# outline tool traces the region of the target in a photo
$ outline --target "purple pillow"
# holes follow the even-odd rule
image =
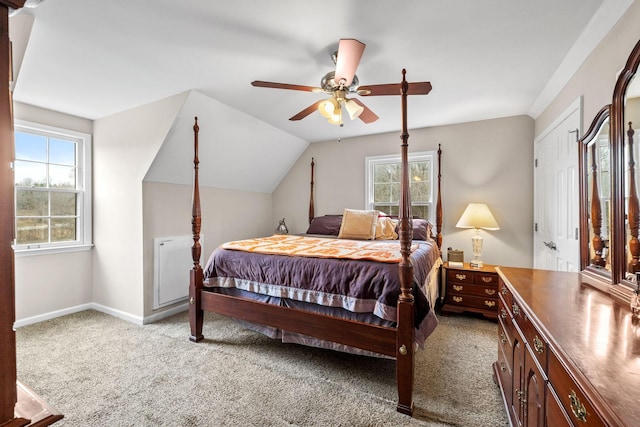
[[[420,218],[412,218],[413,232],[413,240],[422,240],[426,241],[431,239],[431,235],[432,227],[431,223],[427,220]],[[397,225],[396,227],[396,232],[399,232]],[[398,218],[395,215],[394,218]]]
[[[431,225],[428,220],[417,218],[412,219],[413,225],[413,240],[429,240],[431,237]]]
[[[308,234],[331,235],[339,236],[339,234],[342,221],[342,215],[323,215],[325,216],[316,217],[312,220],[306,233]]]

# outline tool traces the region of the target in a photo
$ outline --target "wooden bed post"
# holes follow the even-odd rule
[[[410,259],[412,238],[411,213],[411,203],[408,158],[407,103],[408,84],[406,80],[406,69],[402,70],[403,77],[401,87],[402,127],[401,137],[402,141],[401,148],[402,174],[400,202],[400,219],[399,228],[400,250],[402,258],[399,264],[400,286],[400,294],[397,305],[397,338],[396,343],[397,347],[396,354],[397,365],[396,370],[398,393],[397,411],[411,416],[413,412],[414,353],[414,297],[412,292],[413,278],[413,266]]]
[[[312,156],[311,167],[311,171],[310,192],[309,217],[309,223],[310,225],[312,221],[315,216],[314,199],[314,170],[315,162],[314,164],[314,159]]]
[[[190,272],[189,299],[189,316],[191,332],[190,341],[197,342],[204,338],[202,334],[203,320],[203,311],[201,305],[201,291],[203,287],[203,271],[200,264],[201,248],[200,242],[201,216],[201,211],[198,176],[199,169],[198,148],[198,139],[199,127],[197,121],[197,117],[195,117],[195,123],[193,127],[194,133],[194,175],[192,205],[192,224],[193,244],[191,249],[193,262],[193,266]]]

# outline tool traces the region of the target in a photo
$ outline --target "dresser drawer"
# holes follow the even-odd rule
[[[519,323],[525,338],[531,350],[531,352],[535,357],[541,367],[543,372],[545,372],[547,368],[547,361],[548,345],[546,341],[544,340],[542,335],[531,322],[528,316],[524,315],[524,321]]]
[[[447,269],[447,279],[448,283],[454,283],[474,284],[474,273],[472,272],[461,270],[457,270]]]
[[[604,426],[606,425],[600,417],[598,416],[591,403],[580,389],[553,352],[552,350],[548,355],[548,374],[551,387],[556,393],[562,407],[575,425]]]
[[[445,304],[449,304],[454,306],[457,305],[465,307],[478,308],[493,310],[497,310],[497,306],[498,302],[496,298],[484,298],[479,296],[457,295],[448,293],[445,299]]]
[[[502,299],[505,305],[508,309],[509,314],[511,314],[511,306],[513,302],[512,294],[511,293],[502,280],[499,280],[498,287],[498,293]]]
[[[574,424],[571,422],[558,397],[554,390],[547,384],[545,405],[547,426],[560,427],[574,427]]]
[[[513,340],[511,334],[507,329],[502,320],[499,320],[498,336],[499,348],[499,354],[507,355],[512,353],[513,344]],[[510,373],[513,369],[511,359],[504,357],[509,368]]]
[[[507,356],[512,351],[503,352],[501,347],[498,351],[498,358],[496,364],[496,370],[498,375],[497,379],[499,382],[504,395],[505,399],[510,400],[512,393],[512,389],[513,371],[511,365],[511,360]]]
[[[505,334],[508,343],[503,343],[509,347],[513,345],[514,334],[513,325],[510,315],[502,316],[503,311],[505,313],[503,302],[501,299],[498,299],[498,307],[499,313],[498,317],[499,325],[499,338],[502,344],[502,337],[501,334]]]
[[[447,291],[453,294],[459,294],[472,295],[490,298],[497,298],[497,289],[492,287],[485,286],[479,285],[472,285],[468,284],[456,283],[449,282],[449,285]]]

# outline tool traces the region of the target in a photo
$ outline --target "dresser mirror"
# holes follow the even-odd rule
[[[638,195],[640,184],[640,142],[633,126],[640,126],[640,77],[636,76],[640,62],[640,40],[635,46],[617,79],[613,94],[609,121],[611,144],[611,215],[610,234],[612,238],[610,244],[610,268],[613,285],[621,284],[623,286],[614,286],[613,292],[625,297],[629,296],[631,289],[635,289],[635,273],[640,271],[640,205]]]
[[[581,186],[581,200],[583,204],[581,211],[581,241],[583,241],[581,258],[583,262],[582,269],[596,274],[604,278],[611,279],[611,259],[610,255],[611,229],[611,147],[609,121],[610,115],[610,106],[606,105],[596,116],[589,128],[580,141],[580,168],[583,179]]]
[[[581,140],[580,152],[580,214],[581,270],[609,287],[611,293],[624,299],[630,298],[632,290],[636,288],[636,274],[640,272],[640,75],[636,76],[640,63],[640,42],[638,40],[616,82],[611,105],[604,107],[595,117]]]

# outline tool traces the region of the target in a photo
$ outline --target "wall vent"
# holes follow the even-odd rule
[[[192,235],[183,236],[154,238],[154,282],[153,308],[154,310],[186,300],[188,298],[189,272],[193,265],[191,254],[191,247],[193,243]],[[200,242],[203,247],[203,236],[201,235]]]

